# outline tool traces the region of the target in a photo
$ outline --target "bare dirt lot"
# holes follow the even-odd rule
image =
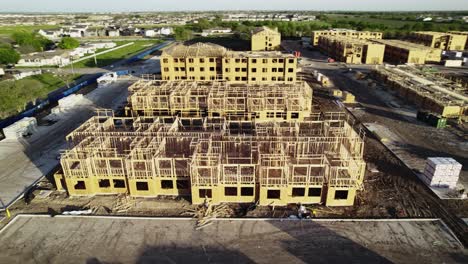
[[[21,216],[0,232],[0,263],[7,263],[345,263],[466,263],[468,259],[465,251],[460,245],[447,231],[440,221],[435,220],[410,221],[368,221],[356,222],[296,220],[218,220],[200,230],[195,230],[195,220],[173,219],[62,217],[41,217]]]

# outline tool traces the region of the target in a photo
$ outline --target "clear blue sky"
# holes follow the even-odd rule
[[[468,0],[0,0],[0,12],[111,12],[134,11],[171,11],[214,10],[350,10],[357,11],[361,10],[366,11],[370,10],[385,11],[444,10],[468,10]]]

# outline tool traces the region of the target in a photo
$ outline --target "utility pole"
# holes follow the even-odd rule
[[[94,56],[95,66],[98,66],[97,62],[96,51],[94,51]]]
[[[71,62],[72,74],[75,75],[73,64],[73,59],[74,58],[70,57]]]

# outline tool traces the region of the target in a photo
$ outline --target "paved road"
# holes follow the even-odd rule
[[[127,93],[127,89],[130,84],[126,81],[122,81],[109,86],[94,90],[85,96],[90,102],[90,106],[82,109],[78,109],[51,126],[40,126],[38,130],[31,138],[18,140],[4,140],[0,141],[0,181],[0,197],[7,206],[13,202],[19,197],[33,184],[43,176],[52,171],[58,164],[57,156],[60,150],[65,148],[65,136],[87,119],[93,114],[92,110],[95,108],[116,108],[126,100]],[[102,68],[88,69],[91,73],[82,77],[78,83],[90,78],[95,74],[112,70],[127,70],[134,71],[133,76],[139,76],[146,73],[154,73],[160,71],[159,57],[155,56],[147,60],[138,62],[128,66],[129,58],[113,64],[113,67],[110,66]],[[0,210],[4,209],[4,205],[0,204]]]

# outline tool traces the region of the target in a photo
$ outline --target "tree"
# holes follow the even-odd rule
[[[192,31],[187,29],[183,27],[176,27],[174,30],[174,36],[177,41],[185,41],[190,39],[194,36],[193,35]]]
[[[47,50],[47,48],[53,44],[53,42],[35,33],[28,32],[23,30],[24,31],[17,31],[12,34],[13,40],[20,46],[26,47],[30,47],[35,51],[40,51]]]
[[[9,47],[4,47],[0,48],[0,64],[16,64],[20,58],[20,54],[13,49]]]
[[[79,47],[80,44],[79,41],[74,38],[70,37],[63,37],[58,45],[61,49],[73,49]]]

